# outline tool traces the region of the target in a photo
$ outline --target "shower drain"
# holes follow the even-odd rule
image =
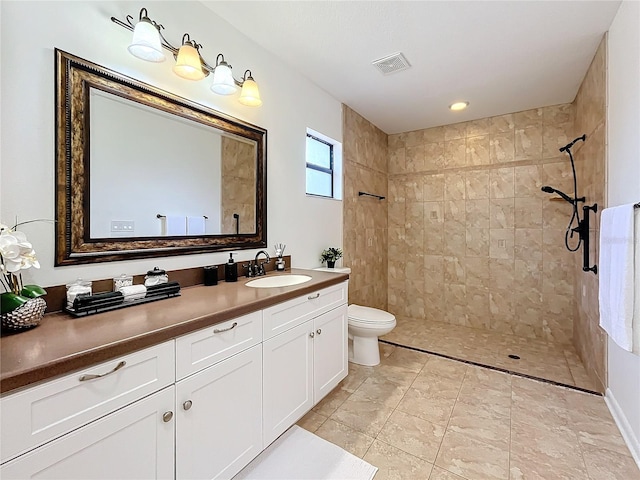
[[[519,360],[520,358],[520,356],[513,354],[509,354],[508,356],[509,358]]]

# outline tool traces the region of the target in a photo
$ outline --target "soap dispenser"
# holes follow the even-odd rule
[[[225,282],[237,282],[238,274],[237,265],[233,259],[233,253],[230,253],[230,257],[228,261],[225,265]]]

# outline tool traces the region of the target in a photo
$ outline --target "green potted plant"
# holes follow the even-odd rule
[[[18,224],[12,228],[0,223],[0,282],[6,291],[0,295],[0,320],[3,329],[19,330],[33,327],[39,324],[46,308],[46,302],[41,297],[47,293],[43,288],[37,285],[23,285],[21,271],[32,267],[36,268],[40,266],[32,246],[28,241],[24,233],[16,230]]]
[[[342,258],[343,254],[342,250],[339,248],[330,247],[326,249],[321,253],[321,257],[320,259],[322,263],[327,263],[328,268],[335,268],[335,263],[338,259]]]

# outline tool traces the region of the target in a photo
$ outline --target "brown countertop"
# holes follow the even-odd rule
[[[269,288],[251,288],[244,285],[249,279],[242,277],[235,283],[221,283],[216,286],[205,287],[201,285],[182,289],[181,296],[104,313],[77,318],[64,313],[54,313],[45,316],[41,324],[32,330],[0,337],[0,394],[101,362],[172,339],[181,335],[297,297],[348,280],[349,274],[296,269],[292,269],[289,273],[310,275],[313,279],[302,284],[287,287]],[[274,273],[267,276],[279,275]]]

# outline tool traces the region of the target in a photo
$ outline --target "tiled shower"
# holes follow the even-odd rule
[[[399,318],[469,327],[481,331],[496,332],[563,345],[574,344],[598,390],[603,391],[605,372],[604,338],[597,324],[597,276],[581,271],[582,255],[567,251],[563,241],[571,213],[571,205],[539,190],[545,184],[573,194],[573,182],[569,158],[557,149],[585,132],[588,140],[575,151],[579,195],[587,195],[587,204],[604,202],[604,39],[574,102],[388,136],[386,145],[382,144],[385,134],[348,107],[344,106],[345,198],[344,233],[345,263],[352,267],[350,302],[388,309]],[[369,189],[387,197],[382,203],[358,197],[358,190]],[[597,258],[597,220],[591,238],[592,258]],[[388,160],[387,170],[379,158],[384,153]],[[386,243],[377,237],[387,231]],[[384,177],[389,181],[386,192],[383,183]],[[379,262],[380,255],[386,257],[386,264]],[[386,293],[380,290],[386,282]]]

